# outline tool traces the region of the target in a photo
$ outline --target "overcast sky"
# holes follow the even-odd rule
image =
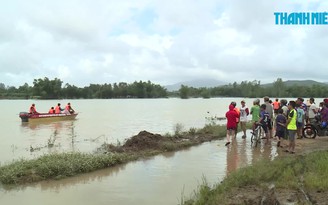
[[[58,0],[54,1],[44,0],[2,0],[0,10],[0,82],[8,86],[19,86],[25,83],[32,85],[33,79],[47,77],[51,79],[58,78],[64,82],[81,87],[94,83],[101,84],[119,82],[150,81],[163,85],[203,78],[220,80],[226,82],[259,80],[264,83],[272,82],[278,78],[295,80],[308,79],[327,82],[328,54],[328,25],[275,25],[274,12],[328,12],[328,1],[320,0],[254,0],[250,1],[242,0],[114,0]]]

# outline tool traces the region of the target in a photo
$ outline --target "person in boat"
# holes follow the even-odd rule
[[[73,114],[75,112],[73,108],[72,108],[70,103],[68,103],[65,108],[65,113]]]
[[[55,108],[55,112],[56,114],[60,114],[64,109],[63,109],[60,107],[61,105],[59,102]]]
[[[29,111],[30,114],[40,114],[36,111],[35,104],[33,103],[30,108]]]
[[[51,114],[55,114],[55,110],[54,107],[51,107],[48,113]]]

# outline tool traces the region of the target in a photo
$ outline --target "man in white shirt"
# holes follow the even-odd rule
[[[315,117],[318,111],[318,109],[316,105],[315,106],[314,98],[310,98],[310,106],[308,111],[309,123],[314,123],[315,121]]]
[[[246,107],[245,102],[243,99],[241,102],[241,106],[239,110],[240,110],[240,125],[243,132],[243,134],[242,138],[245,139],[246,137],[246,129],[247,117],[249,114],[249,110],[247,106]]]

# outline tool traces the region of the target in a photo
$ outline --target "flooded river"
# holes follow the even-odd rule
[[[30,185],[12,188],[6,187],[0,187],[0,204],[23,205],[52,204],[92,204],[96,205],[109,204],[123,205],[128,204],[179,204],[183,196],[189,198],[204,178],[211,184],[219,182],[227,174],[241,167],[248,165],[261,158],[267,158],[272,159],[278,155],[275,144],[271,145],[262,145],[256,148],[251,147],[250,139],[241,139],[241,133],[239,133],[234,143],[228,147],[224,146],[224,141],[213,141],[178,152],[169,153],[82,175],[57,181],[47,181]],[[193,99],[189,100],[171,99],[147,100],[70,100],[74,109],[80,111],[76,121],[67,121],[44,124],[21,124],[18,113],[27,109],[31,103],[36,103],[38,111],[47,110],[49,106],[53,106],[58,101],[0,101],[0,105],[8,107],[5,111],[6,115],[0,118],[2,128],[0,154],[0,160],[2,164],[7,163],[14,159],[25,158],[33,158],[47,153],[72,151],[91,152],[105,142],[121,142],[142,130],[162,134],[173,132],[173,128],[176,123],[181,123],[187,130],[191,127],[203,127],[207,122],[205,117],[217,115],[223,117],[231,100],[239,102],[241,99]],[[55,147],[48,148],[47,144],[48,140],[54,140]],[[251,105],[252,99],[246,99],[247,105]],[[60,101],[63,106],[67,101]]]

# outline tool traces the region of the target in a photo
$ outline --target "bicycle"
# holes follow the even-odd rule
[[[252,145],[254,143],[256,144],[253,146],[257,147],[258,144],[261,143],[262,128],[258,123],[255,128],[251,133],[252,134],[251,137],[251,141]]]

